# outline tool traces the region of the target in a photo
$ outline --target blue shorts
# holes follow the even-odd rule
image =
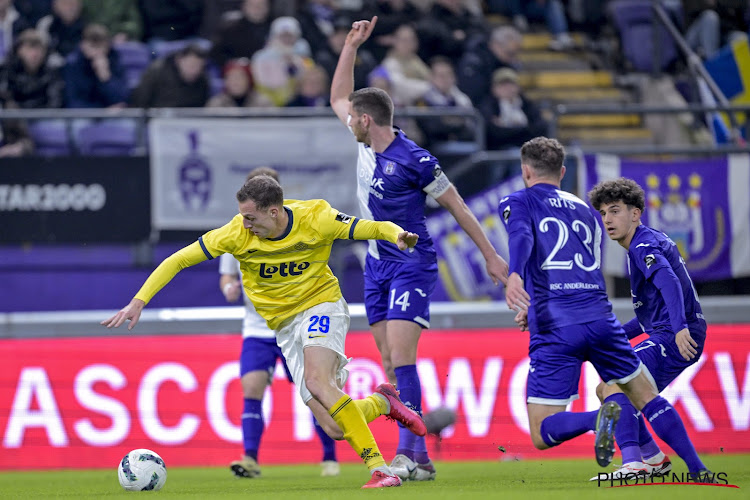
[[[566,405],[578,398],[578,392],[581,366],[584,361],[591,362],[603,380],[608,383],[625,383],[634,378],[641,372],[641,362],[634,352],[620,324],[612,313],[609,318],[584,324],[567,326],[532,334],[529,348],[530,364],[527,382],[527,402],[548,405]]]
[[[676,343],[674,334],[658,333],[650,335],[648,339],[641,342],[634,347],[634,351],[648,369],[660,394],[671,382],[687,368],[698,361],[703,351],[706,336],[706,332],[698,332],[690,331],[691,336],[698,344],[696,357],[687,362],[680,353]]]
[[[291,382],[292,378],[281,351],[276,342],[275,338],[247,337],[243,339],[242,348],[240,359],[240,376],[253,371],[265,371],[272,377],[278,358],[282,361],[285,370],[289,381]]]
[[[367,256],[364,277],[365,281],[364,290],[365,306],[369,324],[373,324],[382,320],[392,320],[396,319],[416,322],[424,328],[429,328],[430,315],[429,311],[430,297],[433,293],[438,276],[438,269],[436,263],[424,265],[391,261],[381,261]]]

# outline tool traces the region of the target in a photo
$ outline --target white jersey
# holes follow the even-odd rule
[[[268,328],[266,321],[256,312],[253,305],[243,290],[242,295],[244,301],[245,311],[245,316],[243,320],[243,338],[253,337],[256,338],[265,338],[274,339],[275,335],[274,331]],[[231,254],[224,254],[220,256],[219,269],[220,274],[227,274],[237,276],[241,281],[240,264]]]

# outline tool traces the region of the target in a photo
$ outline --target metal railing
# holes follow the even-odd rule
[[[153,108],[149,109],[137,108],[124,108],[120,109],[4,109],[0,114],[0,122],[8,120],[32,121],[49,120],[65,120],[71,147],[76,152],[76,144],[71,125],[75,120],[114,120],[125,119],[134,120],[137,126],[138,145],[147,154],[146,128],[149,121],[155,118],[173,118],[196,119],[227,118],[241,119],[250,118],[294,118],[298,119],[328,117],[335,116],[330,108]],[[396,121],[403,119],[458,117],[469,119],[473,125],[473,140],[468,142],[473,143],[473,149],[479,151],[485,149],[485,120],[479,111],[473,108],[433,108],[409,107],[396,109],[394,117]]]
[[[728,100],[710,74],[706,69],[701,59],[691,48],[674,23],[665,9],[658,0],[652,0],[652,7],[659,22],[666,28],[685,58],[689,70],[695,83],[701,77],[706,83],[721,109],[728,112],[728,116],[730,123],[732,142],[736,145],[741,145],[743,141],[737,118]],[[656,42],[654,45],[657,51],[657,56],[654,61],[659,61],[659,53],[658,32],[655,28],[654,37]]]

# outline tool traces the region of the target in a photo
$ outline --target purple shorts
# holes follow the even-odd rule
[[[246,337],[243,341],[240,359],[240,376],[253,371],[266,371],[272,377],[278,358],[282,361],[288,379],[291,383],[292,378],[281,351],[276,342],[275,338]]]
[[[640,373],[641,362],[634,352],[621,325],[613,314],[608,318],[584,324],[566,326],[531,334],[529,351],[530,365],[527,383],[527,402],[531,403],[551,405],[565,405],[578,398],[578,390],[582,362],[590,361],[605,382],[627,382]]]
[[[659,392],[661,392],[680,374],[699,359],[702,354],[705,342],[706,332],[700,332],[690,331],[691,337],[698,343],[697,354],[692,360],[687,361],[682,357],[676,344],[674,334],[655,333],[634,347],[636,354],[646,366],[653,378]]]
[[[436,263],[426,264],[405,263],[393,261],[381,261],[367,256],[364,276],[365,282],[364,292],[365,300],[365,306],[369,324],[384,320],[398,319],[412,321],[417,323],[424,328],[429,328],[429,305],[431,296],[438,278],[438,269]]]

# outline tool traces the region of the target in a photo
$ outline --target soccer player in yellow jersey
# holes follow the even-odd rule
[[[239,261],[245,293],[275,334],[301,396],[327,433],[334,439],[346,439],[369,468],[373,475],[363,488],[399,486],[401,481],[386,464],[367,424],[382,414],[397,420],[418,435],[427,433],[422,419],[402,403],[394,386],[382,383],[370,397],[354,401],[341,390],[348,375],[345,366],[349,361],[344,353],[345,337],[349,327],[348,307],[341,294],[338,281],[327,265],[334,239],[380,239],[392,242],[402,250],[414,247],[419,235],[405,231],[394,223],[358,219],[336,211],[324,200],[284,200],[282,186],[269,176],[262,175],[248,180],[237,193],[239,212],[226,226],[207,232],[196,242],[174,253],[159,265],[128,305],[102,324],[112,329],[130,320],[129,330],[135,326],[146,303],[182,269],[227,253],[231,254]]]

